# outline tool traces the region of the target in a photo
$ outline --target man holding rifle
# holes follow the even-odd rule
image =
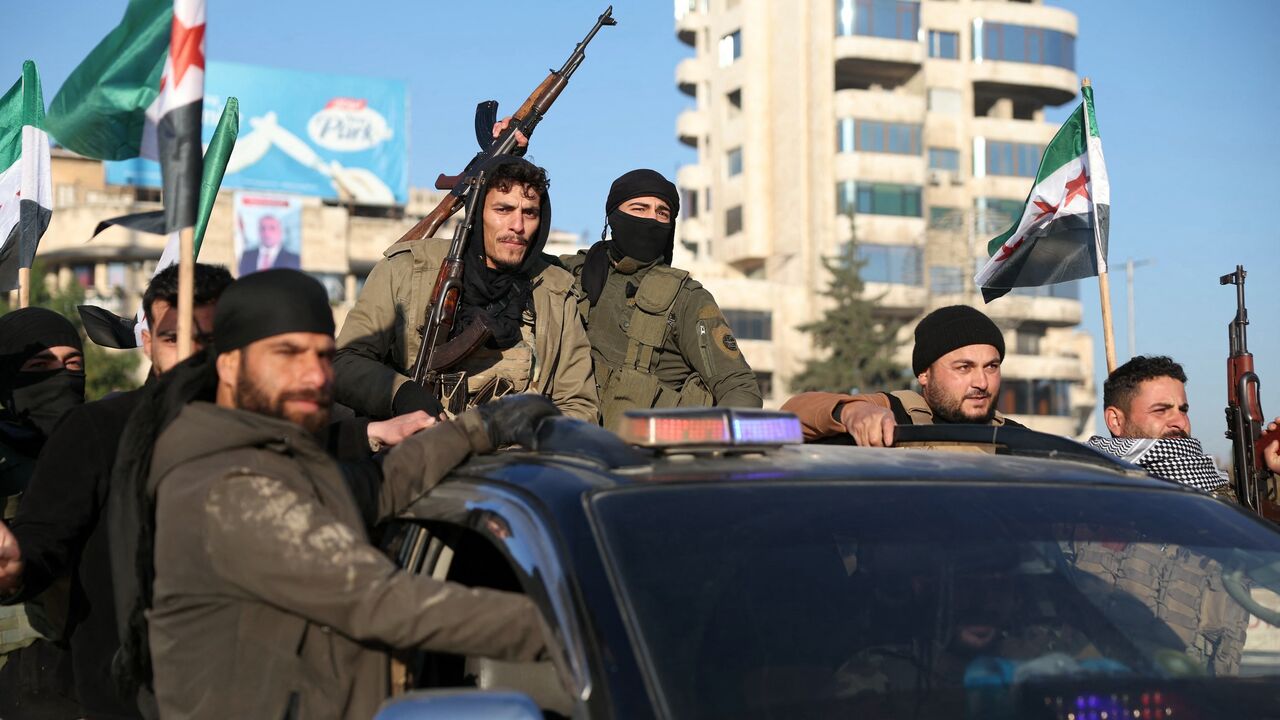
[[[436,398],[409,377],[419,350],[433,283],[448,251],[448,238],[422,238],[395,243],[375,266],[339,335],[335,363],[337,400],[370,417],[385,417],[423,409],[437,415],[445,404],[450,414],[503,395],[533,391],[547,396],[564,414],[591,422],[597,420],[597,400],[589,342],[579,315],[572,274],[549,263],[542,251],[550,230],[550,204],[546,171],[514,155],[497,155],[485,162],[485,186],[478,188],[477,217],[465,245],[462,288],[454,325],[456,335],[477,321],[486,324],[491,334],[479,348],[442,373],[441,398]]]

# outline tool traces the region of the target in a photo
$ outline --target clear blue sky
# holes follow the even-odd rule
[[[1273,87],[1280,70],[1280,45],[1273,37],[1280,20],[1280,4],[1269,0],[1216,0],[1212,3],[1151,0],[1066,0],[1056,3],[1078,14],[1077,72],[1092,77],[1112,185],[1111,261],[1117,265],[1130,257],[1157,261],[1137,271],[1137,352],[1171,354],[1188,368],[1193,430],[1216,452],[1226,452],[1222,439],[1227,324],[1234,311],[1233,294],[1216,280],[1240,262],[1250,271],[1251,343],[1264,384],[1263,403],[1270,415],[1280,414],[1280,307],[1280,233],[1270,212],[1280,206],[1272,176],[1280,163],[1280,135],[1270,126],[1280,118],[1280,96]],[[207,48],[209,58],[323,72],[391,77],[408,81],[411,101],[410,183],[427,186],[440,171],[456,172],[476,150],[471,128],[474,103],[492,97],[510,112],[552,66],[558,66],[604,6],[604,2],[417,2],[410,0],[373,0],[356,4],[323,0],[209,0]],[[670,174],[694,155],[674,139],[674,118],[690,101],[674,88],[674,65],[691,52],[676,40],[670,0],[625,0],[614,4],[619,26],[604,29],[588,50],[588,59],[537,132],[531,156],[551,172],[555,227],[578,233],[599,233],[605,191],[613,178],[625,170],[645,165]],[[125,0],[44,0],[10,8],[10,27],[27,29],[0,47],[0,64],[17,76],[24,58],[36,60],[49,100],[74,66],[120,18]],[[1099,379],[1105,374],[1096,282],[1083,282],[1085,325],[1096,336]],[[1127,353],[1124,273],[1118,267],[1112,281],[1118,349],[1122,362]],[[1050,112],[1056,122],[1072,108],[1068,106]]]

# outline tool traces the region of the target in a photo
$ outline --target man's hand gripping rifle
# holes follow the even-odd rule
[[[462,254],[478,202],[482,208],[484,189],[480,170],[491,157],[517,152],[517,133],[528,139],[585,58],[585,48],[602,26],[616,25],[610,5],[558,71],[553,70],[523,103],[497,138],[491,136],[497,120],[498,102],[490,100],[478,104],[475,117],[476,138],[482,149],[458,176],[439,175],[435,187],[451,191],[431,212],[402,236],[397,242],[408,242],[434,236],[446,220],[466,205],[465,232],[456,232],[447,258],[440,268],[432,293],[422,333],[422,344],[415,362],[413,379],[439,397],[438,374],[467,356],[488,339],[490,329],[476,322],[451,339],[450,335],[461,290]]]
[[[1274,488],[1268,488],[1269,473],[1260,450],[1280,437],[1280,429],[1264,434],[1266,424],[1260,405],[1260,381],[1254,370],[1253,355],[1248,351],[1246,333],[1248,318],[1244,295],[1246,271],[1238,265],[1235,272],[1220,277],[1220,285],[1236,285],[1237,301],[1237,314],[1229,324],[1228,399],[1226,414],[1228,428],[1225,436],[1232,441],[1234,487],[1240,503],[1250,510],[1273,521],[1280,521],[1280,506]]]

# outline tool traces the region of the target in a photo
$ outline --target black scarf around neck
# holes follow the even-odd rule
[[[523,311],[530,305],[532,284],[529,278],[519,270],[501,270],[488,268],[482,257],[472,258],[463,265],[463,290],[454,327],[454,335],[478,319],[484,319],[493,334],[487,343],[490,348],[503,349],[512,347],[522,340],[521,327]]]

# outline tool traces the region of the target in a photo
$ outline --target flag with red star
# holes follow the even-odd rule
[[[975,279],[987,302],[1004,295],[1012,288],[1041,286],[1094,276],[1106,271],[1109,222],[1109,184],[1094,109],[1092,87],[1082,88],[1083,100],[1045,148],[1034,183],[1023,208],[1006,231],[988,243],[989,260],[979,271]]]
[[[51,135],[63,146],[87,157],[108,160],[142,157],[160,161],[163,178],[164,224],[153,223],[145,228],[171,233],[194,224],[201,174],[201,123],[204,89],[205,0],[131,0],[121,21],[70,75],[50,104],[46,125]]]
[[[0,98],[0,292],[7,292],[18,286],[18,268],[31,268],[39,240],[49,225],[52,209],[52,192],[49,139],[43,127],[45,112],[40,82],[35,65],[32,61],[25,61],[21,78]]]

